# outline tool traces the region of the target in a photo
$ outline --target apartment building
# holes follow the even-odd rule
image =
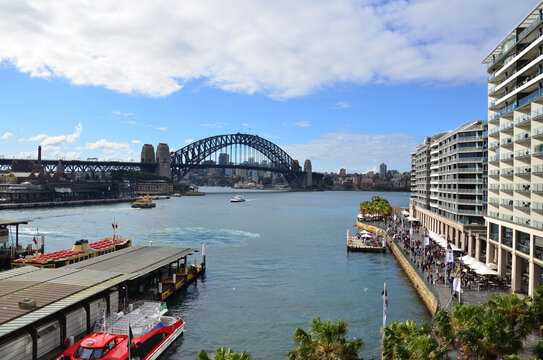
[[[496,266],[501,276],[510,276],[512,292],[532,295],[537,286],[541,285],[541,269],[543,262],[543,2],[541,2],[513,29],[483,61],[487,66],[489,75],[488,80],[488,207],[486,219],[488,224],[486,264]]]
[[[472,256],[484,260],[486,252],[486,229],[484,220],[485,208],[485,175],[486,141],[484,136],[485,124],[481,121],[469,122],[454,130],[442,133],[426,138],[425,142],[417,147],[416,151],[412,155],[412,189],[411,210],[413,215],[420,221],[421,225],[445,237]]]

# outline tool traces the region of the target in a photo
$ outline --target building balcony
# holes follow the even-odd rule
[[[526,37],[543,21],[543,17],[538,17],[534,22],[527,27],[515,37],[511,39],[504,43],[502,52],[491,61],[488,63],[487,68],[488,69],[492,68],[495,64],[497,64],[509,54],[516,44],[522,41]],[[493,72],[499,71],[499,69]],[[514,61],[515,59],[510,60]]]
[[[512,177],[514,174],[513,168],[507,168],[509,169],[505,169],[501,170],[501,176],[506,177]]]
[[[530,142],[531,140],[530,132],[526,132],[515,136],[515,143],[519,144],[526,143]]]
[[[515,170],[515,175],[520,176],[530,176],[531,174],[531,168],[529,167],[517,167]]]
[[[527,160],[531,158],[531,153],[530,149],[522,149],[524,150],[519,150],[515,151],[515,159],[522,159]]]
[[[505,148],[512,148],[514,144],[514,142],[513,137],[508,137],[500,142],[500,145]]]
[[[530,125],[531,118],[531,114],[526,114],[524,115],[519,117],[514,120],[515,124],[515,126],[520,127],[522,128]]]

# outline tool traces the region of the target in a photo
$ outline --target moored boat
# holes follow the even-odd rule
[[[143,197],[137,200],[132,204],[132,208],[153,208],[157,206],[149,196],[143,196]]]
[[[155,360],[184,332],[184,323],[182,319],[164,315],[167,311],[165,303],[146,301],[143,304],[128,314],[120,313],[111,315],[95,325],[94,332],[86,336],[65,350],[57,360],[107,360],[111,359],[122,360],[138,359],[143,360]]]
[[[230,202],[242,202],[246,201],[245,198],[241,195],[236,195],[235,197],[230,199]]]
[[[28,266],[27,265],[45,268],[56,268],[81,261],[126,248],[130,246],[132,241],[130,238],[122,238],[115,235],[112,238],[106,237],[101,240],[89,244],[88,240],[83,239],[75,241],[71,250],[62,250],[44,254],[29,255],[24,258],[16,259],[11,262],[12,267]]]

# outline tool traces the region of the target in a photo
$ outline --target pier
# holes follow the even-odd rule
[[[141,299],[163,300],[205,273],[205,246],[203,244],[201,262],[197,258],[192,266],[188,261],[188,256],[197,253],[200,249],[153,246],[134,246],[56,269],[46,269],[30,266],[22,267],[0,273],[0,359],[37,360],[46,360],[55,358],[69,344],[73,343],[92,331],[95,322],[104,315],[124,310],[130,304]]]

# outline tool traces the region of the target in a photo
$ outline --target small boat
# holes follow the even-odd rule
[[[242,202],[246,201],[245,198],[241,195],[236,195],[235,197],[230,199],[230,202]]]
[[[91,359],[102,360],[110,359],[123,360],[139,359],[144,360],[155,360],[184,332],[184,323],[182,319],[170,316],[163,316],[167,312],[166,303],[146,301],[130,313],[125,314],[121,312],[109,316],[96,323],[93,333],[86,336],[71,346],[62,353],[58,360],[87,360]]]
[[[149,196],[143,196],[143,197],[137,200],[132,204],[132,208],[152,208],[156,207],[156,205]]]
[[[24,258],[16,259],[11,262],[12,268],[23,266],[32,266],[44,268],[56,268],[99,256],[108,253],[126,248],[131,246],[132,240],[129,238],[122,238],[114,234],[113,237],[106,237],[101,240],[91,243],[86,239],[76,240],[71,250],[62,250],[44,254],[29,255]]]

